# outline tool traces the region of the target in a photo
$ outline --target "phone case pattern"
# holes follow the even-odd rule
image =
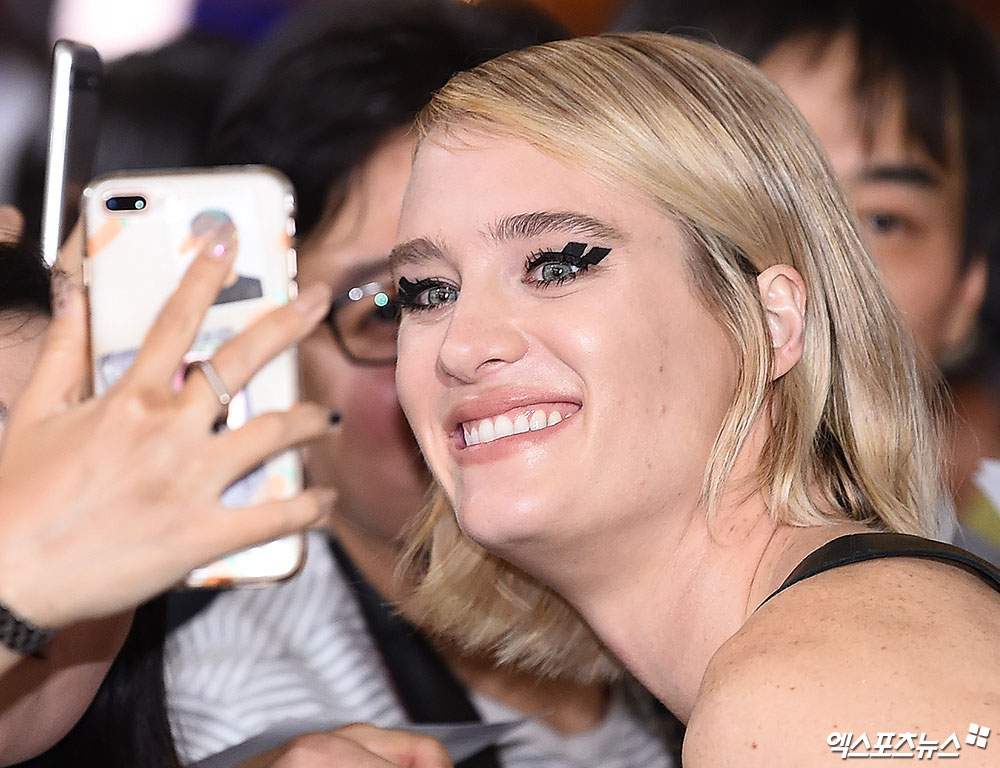
[[[191,362],[210,358],[219,345],[264,313],[290,300],[293,285],[288,200],[289,191],[268,174],[198,172],[189,174],[122,177],[96,182],[86,194],[86,213],[94,385],[97,395],[108,389],[126,372],[158,311],[177,284],[196,253],[201,237],[214,228],[231,222],[238,236],[238,255],[232,271],[208,313],[191,348],[174,377],[175,390],[181,388]],[[302,563],[302,537],[296,535],[231,555],[190,574],[188,586],[221,586],[272,581],[293,574]],[[225,422],[215,425],[219,429],[237,429],[257,413],[286,409],[298,399],[295,351],[289,349],[266,365],[243,390],[233,395]],[[295,452],[284,453],[234,482],[221,497],[224,504],[237,508],[291,496],[302,487],[301,464]],[[126,194],[138,190],[149,202],[142,211],[110,212],[102,204],[110,194]]]

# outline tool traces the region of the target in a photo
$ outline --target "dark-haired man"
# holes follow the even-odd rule
[[[625,17],[631,25],[704,32],[755,61],[791,97],[820,139],[860,220],[863,233],[889,291],[928,358],[942,366],[959,396],[959,421],[954,444],[954,488],[966,530],[958,542],[994,560],[1000,559],[1000,516],[975,501],[971,482],[980,458],[1000,450],[1000,410],[980,368],[969,378],[968,354],[987,288],[987,266],[998,256],[997,213],[1000,209],[1000,188],[996,181],[1000,158],[996,139],[1000,134],[1000,59],[987,32],[951,0],[832,0],[822,3],[804,3],[799,0],[749,0],[724,10],[718,2],[696,8],[686,0],[656,4],[639,1],[627,5]],[[975,414],[963,413],[962,406],[976,403]],[[996,320],[987,311],[983,327]]]

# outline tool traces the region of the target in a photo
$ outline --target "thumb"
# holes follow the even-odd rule
[[[41,355],[12,415],[12,419],[25,418],[31,422],[37,421],[80,400],[88,371],[87,324],[85,305],[81,291],[62,270],[52,270],[52,291],[53,317],[46,334],[46,339]]]

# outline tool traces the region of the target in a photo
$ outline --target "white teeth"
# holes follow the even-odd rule
[[[514,427],[512,421],[506,416],[500,415],[494,421],[495,439],[509,436],[514,434]]]
[[[471,426],[467,423],[462,425],[466,446],[472,446],[490,442],[500,438],[532,431],[537,431],[560,423],[564,418],[557,410],[546,415],[545,411],[538,410],[518,415],[513,421],[506,415],[499,416],[494,419],[483,419]]]
[[[493,421],[490,419],[482,419],[479,424],[479,437],[481,443],[488,443],[495,439],[495,430]]]
[[[475,445],[480,443],[478,427],[470,427],[466,425],[463,425],[463,429],[466,445]]]

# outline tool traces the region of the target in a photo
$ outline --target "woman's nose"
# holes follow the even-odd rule
[[[438,357],[438,368],[444,375],[465,383],[473,383],[495,370],[522,358],[527,350],[527,340],[515,320],[518,314],[511,309],[510,302],[497,288],[479,288],[464,286],[461,291],[452,311]]]

